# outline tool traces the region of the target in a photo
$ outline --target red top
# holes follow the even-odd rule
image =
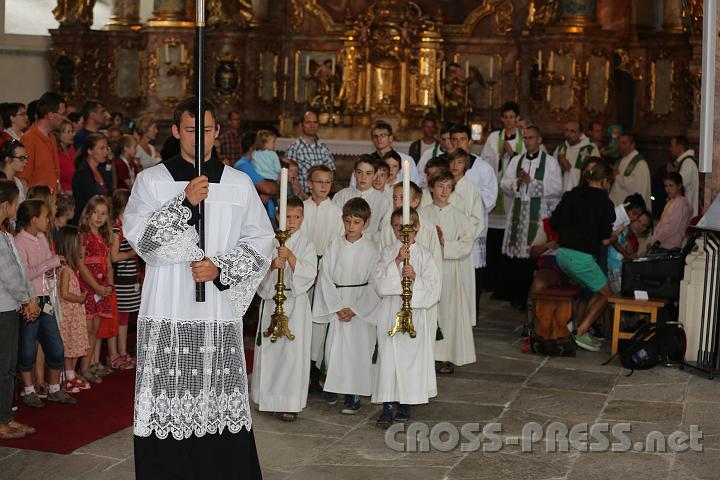
[[[135,176],[139,173],[139,169],[133,160],[126,160],[120,157],[116,157],[113,161],[116,174],[116,183],[115,188],[128,188],[128,187],[125,181],[129,178],[134,183]]]
[[[75,148],[71,145],[67,153],[61,149],[58,151],[60,168],[60,183],[62,191],[72,191],[72,178],[75,171],[75,166],[74,162],[76,154]]]

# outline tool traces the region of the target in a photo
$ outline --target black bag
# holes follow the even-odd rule
[[[631,371],[628,376],[632,375],[634,370],[640,370],[649,369],[661,363],[668,365],[683,363],[686,351],[687,341],[685,332],[681,324],[677,322],[677,310],[672,304],[659,311],[657,323],[644,322],[629,341],[629,343],[622,345],[619,352],[602,364],[607,366],[614,357],[619,355],[622,366]]]
[[[622,271],[622,296],[633,297],[635,290],[646,291],[650,298],[659,298],[671,300],[679,300],[680,294],[680,284],[684,275],[684,256],[676,254],[655,255],[644,261],[623,262]]]
[[[561,337],[556,339],[547,339],[533,333],[531,336],[531,348],[533,352],[541,355],[556,356],[564,356],[575,357],[576,355],[577,346],[572,336]]]

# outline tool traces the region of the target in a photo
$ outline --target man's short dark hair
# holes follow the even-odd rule
[[[437,120],[434,116],[430,115],[425,115],[427,116],[424,116],[421,122],[421,126],[422,125],[426,122],[432,122],[433,126],[436,127],[437,127]]]
[[[241,140],[241,149],[243,154],[247,153],[254,145],[256,141],[257,132],[249,132],[244,134]]]
[[[36,105],[37,119],[42,119],[46,117],[51,113],[55,113],[59,112],[61,104],[65,104],[64,98],[55,92],[46,92],[38,99]]]
[[[512,101],[507,101],[502,104],[500,111],[501,115],[508,111],[513,111],[516,115],[520,115],[520,110],[519,106],[516,102]]]
[[[443,124],[440,130],[440,134],[451,133],[452,129],[454,126],[454,124],[452,123],[447,123],[447,122]]]
[[[12,123],[11,117],[16,115],[20,109],[26,105],[16,102],[2,104],[2,108],[0,109],[2,117],[2,121],[5,127],[6,128],[10,128]]]
[[[231,120],[233,114],[241,115],[241,113],[239,111],[235,110],[231,110],[227,115],[228,120]]]
[[[528,130],[534,130],[538,137],[542,137],[542,132],[538,126],[536,125],[530,125],[525,128],[526,132]]]
[[[383,120],[378,120],[373,124],[371,128],[371,132],[377,130],[386,130],[390,136],[393,134],[393,130],[391,125],[387,122]]]
[[[400,166],[402,166],[402,158],[398,152],[394,150],[391,150],[382,155],[382,159],[383,161],[389,159],[393,159],[397,161]]]
[[[690,149],[690,144],[688,138],[684,136],[680,135],[672,137],[678,145],[680,145],[686,150]]]
[[[448,154],[448,163],[449,163],[455,160],[464,159],[465,161],[465,170],[469,169],[469,154],[463,148],[459,148]]]
[[[80,121],[83,115],[79,112],[71,112],[71,113],[67,115],[68,120],[72,122],[72,123],[76,123]]]
[[[442,168],[446,169],[449,168],[449,164],[447,158],[436,157],[431,159],[426,163],[425,167],[425,171],[426,171],[430,168]]]
[[[353,167],[353,171],[357,168],[360,163],[366,163],[372,166],[375,172],[377,171],[379,162],[371,155],[363,154],[354,162]]]
[[[468,139],[471,139],[471,130],[468,125],[463,124],[459,123],[461,124],[457,124],[453,125],[450,131],[451,136],[456,133],[464,133],[466,134]]]
[[[635,144],[635,139],[634,135],[628,132],[624,132],[620,134],[620,137],[627,137],[631,144]]]
[[[173,125],[179,127],[183,113],[187,113],[191,118],[195,118],[195,113],[197,101],[195,96],[187,97],[180,102],[175,109],[173,117]],[[214,121],[217,122],[217,117],[214,104],[211,101],[203,100],[203,112],[209,112]]]
[[[390,165],[384,161],[383,161],[378,164],[377,169],[378,171],[382,170],[387,172],[389,175],[390,169]]]
[[[365,199],[357,197],[349,200],[343,205],[342,210],[342,217],[358,217],[367,222],[370,218],[371,214],[371,210],[369,205]]]
[[[88,100],[83,103],[81,111],[84,120],[87,121],[90,115],[96,111],[98,106],[103,104],[97,100]]]

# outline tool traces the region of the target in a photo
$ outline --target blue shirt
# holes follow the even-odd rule
[[[247,174],[255,186],[266,179],[260,175],[246,156],[242,156],[232,167]],[[275,201],[271,197],[265,204],[266,209],[270,219],[273,223],[275,220]]]
[[[608,270],[614,270],[618,271],[622,270],[622,267],[624,259],[623,255],[618,251],[611,245],[607,247],[608,251],[608,258],[607,260]],[[617,241],[623,247],[627,248],[628,243],[628,239],[630,232],[630,228],[628,225],[621,233],[618,237]]]

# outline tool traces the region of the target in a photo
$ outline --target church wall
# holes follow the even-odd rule
[[[48,55],[50,47],[50,38],[46,37],[4,34],[0,34],[0,64],[6,66],[0,74],[0,102],[19,101],[26,103],[35,99],[50,89],[52,76],[48,60]]]

